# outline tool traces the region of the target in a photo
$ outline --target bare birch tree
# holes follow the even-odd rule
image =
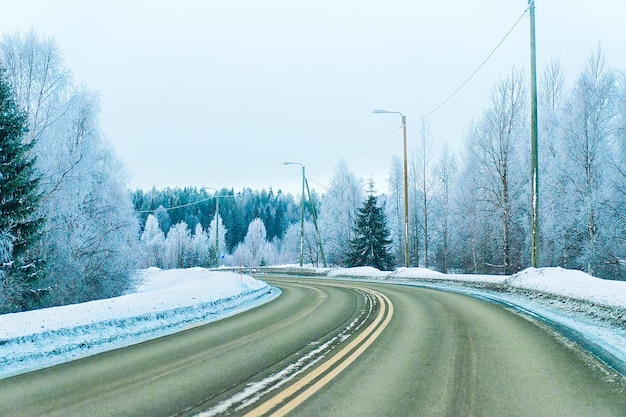
[[[510,77],[497,83],[491,97],[491,103],[476,128],[470,147],[471,156],[480,180],[476,185],[479,197],[491,207],[494,216],[500,221],[500,232],[497,236],[501,246],[500,266],[505,274],[510,274],[520,267],[521,241],[514,246],[514,232],[520,226],[514,223],[515,213],[514,203],[520,196],[521,189],[520,176],[515,177],[515,173],[526,172],[522,167],[517,147],[524,129],[526,95],[521,73],[513,71]]]

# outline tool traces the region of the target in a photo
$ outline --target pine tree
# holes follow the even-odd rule
[[[33,258],[33,249],[40,237],[39,229],[43,220],[35,215],[40,198],[37,191],[38,179],[35,175],[34,168],[35,159],[30,155],[34,142],[25,143],[25,136],[27,132],[27,116],[18,109],[9,85],[4,79],[4,70],[0,69],[0,234],[5,237],[5,244],[11,251],[5,251],[5,261],[0,266],[0,289],[3,300],[0,310],[13,311],[24,310],[35,306],[35,300],[31,299],[37,295],[35,284],[37,277],[37,264]]]
[[[391,270],[393,266],[393,259],[389,249],[392,242],[389,238],[390,232],[386,223],[386,218],[383,208],[377,206],[377,199],[372,193],[365,202],[363,207],[358,209],[354,228],[355,236],[351,241],[350,245],[351,251],[349,255],[349,262],[351,266],[371,266],[383,270]]]

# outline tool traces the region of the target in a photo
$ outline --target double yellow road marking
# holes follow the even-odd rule
[[[272,416],[284,416],[312,396],[353,362],[372,344],[387,326],[393,315],[393,305],[386,295],[370,289],[362,289],[375,297],[381,306],[377,316],[369,326],[352,341],[327,361],[295,383],[250,411],[244,417],[252,417],[262,416],[272,412]]]

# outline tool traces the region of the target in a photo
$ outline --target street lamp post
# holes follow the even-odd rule
[[[404,242],[405,262],[405,266],[409,268],[409,247],[408,218],[409,220],[408,211],[408,179],[407,156],[407,147],[406,124],[406,118],[404,114],[400,112],[383,110],[378,109],[373,111],[373,113],[380,114],[397,114],[401,115],[403,134],[403,162],[404,196]]]

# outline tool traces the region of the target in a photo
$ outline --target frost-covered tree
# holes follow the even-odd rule
[[[563,216],[566,215],[563,202],[567,200],[567,193],[566,178],[562,173],[568,170],[568,162],[564,152],[563,139],[564,107],[567,94],[564,75],[557,60],[553,61],[545,68],[538,99],[539,110],[539,144],[540,154],[539,163],[540,185],[539,190],[540,194],[539,198],[540,206],[539,210],[540,242],[540,262],[544,265],[561,265],[563,250],[568,244],[564,238],[563,227],[565,223]]]
[[[144,256],[143,265],[145,267],[156,267],[163,268],[164,264],[163,261],[165,236],[162,230],[160,229],[157,218],[152,214],[150,214],[147,219],[145,225],[140,241],[143,247],[143,252]]]
[[[485,260],[501,267],[504,274],[511,274],[521,267],[524,241],[522,227],[525,223],[522,196],[523,187],[528,181],[525,168],[521,143],[527,143],[521,139],[525,131],[526,109],[526,95],[521,74],[514,71],[510,77],[499,82],[492,93],[490,106],[469,137],[467,147],[470,158],[467,162],[477,171],[474,197],[482,201],[492,211],[494,224],[499,230],[496,235],[500,248],[498,257]]]
[[[389,249],[391,242],[389,238],[390,233],[386,223],[386,217],[384,213],[384,208],[378,206],[376,197],[372,194],[368,198],[362,207],[358,209],[354,229],[354,233],[355,237],[350,242],[349,266],[371,266],[383,270],[391,270],[393,267],[393,259]]]
[[[99,107],[96,95],[84,90],[74,92],[62,118],[58,120],[44,131],[37,143],[39,169],[44,173],[41,183],[43,198],[42,210],[47,220],[41,247],[47,261],[47,279],[50,290],[48,301],[50,305],[81,302],[95,299],[120,295],[132,285],[137,256],[138,223],[130,199],[123,168],[106,142],[98,126]]]
[[[216,263],[216,257],[223,258],[228,254],[228,250],[226,238],[228,231],[224,225],[222,217],[216,214],[213,218],[209,226],[208,235],[208,253],[209,255],[208,264],[216,267],[220,267]],[[215,235],[219,233],[219,237]]]
[[[18,311],[38,306],[37,284],[40,281],[38,259],[33,249],[41,237],[40,230],[42,219],[36,212],[41,198],[37,192],[38,179],[35,174],[32,148],[35,142],[24,142],[27,131],[27,120],[25,114],[18,109],[9,85],[4,78],[4,71],[0,66],[0,255],[2,259],[0,266],[0,311]]]
[[[435,230],[437,235],[434,251],[435,257],[435,262],[439,270],[447,273],[451,264],[451,256],[452,206],[452,196],[453,188],[457,178],[458,171],[456,155],[445,145],[434,168],[434,176],[436,188],[435,208],[436,218]]]
[[[289,263],[299,263],[300,249],[301,223],[293,223],[288,228],[282,241],[280,254],[282,261]],[[313,222],[309,221],[304,221],[304,230],[302,243],[303,259],[303,263],[318,266],[322,264],[321,255],[317,240],[317,234]]]
[[[275,249],[272,244],[267,241],[267,234],[265,226],[263,222],[260,218],[256,218],[249,224],[247,233],[242,243],[238,246],[233,254],[234,258],[243,264],[249,267],[255,267],[273,264],[276,262],[277,254]]]
[[[427,123],[423,121],[420,128],[420,134],[414,157],[416,175],[416,193],[419,197],[419,207],[420,217],[420,232],[423,251],[423,266],[429,268],[429,234],[430,230],[429,223],[432,207],[434,181],[434,177],[432,172],[433,166],[433,157],[434,152],[431,132]]]
[[[193,236],[190,243],[191,248],[190,249],[190,266],[194,266],[205,267],[209,264],[209,238],[207,234],[203,229],[200,223],[198,223],[195,228]]]
[[[34,30],[27,33],[16,33],[5,35],[0,44],[0,63],[7,71],[7,77],[8,81],[15,91],[19,108],[26,112],[29,122],[29,130],[26,142],[36,141],[42,137],[50,126],[54,124],[63,114],[66,108],[68,95],[72,88],[72,80],[70,71],[65,67],[62,57],[55,42],[52,38],[41,38]]]
[[[8,35],[0,43],[0,62],[6,64],[8,78],[15,91],[19,106],[28,112],[29,132],[26,142],[33,143],[33,152],[36,157],[35,170],[40,174],[39,193],[42,198],[37,214],[46,219],[38,249],[46,262],[45,279],[41,286],[49,289],[41,300],[43,306],[78,302],[121,294],[134,284],[133,277],[137,256],[138,226],[128,190],[124,170],[108,145],[99,127],[99,103],[96,95],[84,88],[78,88],[73,85],[70,72],[63,64],[63,59],[53,40],[40,38],[36,33]]]
[[[165,235],[167,234],[172,226],[172,222],[170,216],[169,211],[161,205],[155,210],[155,215],[158,221],[159,226]]]
[[[615,126],[613,138],[613,151],[611,157],[611,165],[609,193],[610,197],[608,209],[612,218],[612,227],[608,229],[610,234],[608,238],[612,244],[607,249],[607,258],[604,264],[603,276],[625,279],[626,275],[626,69],[618,74],[618,113],[615,119]]]
[[[330,182],[329,189],[323,197],[319,213],[319,224],[322,241],[327,262],[332,265],[346,265],[349,250],[349,246],[353,236],[353,227],[356,210],[363,200],[363,181],[350,172],[345,161],[340,161]]]
[[[606,247],[611,226],[610,215],[606,210],[609,206],[607,169],[610,165],[611,146],[618,112],[617,91],[617,78],[615,72],[607,69],[601,51],[596,51],[589,60],[585,69],[578,78],[566,106],[566,121],[564,125],[564,136],[568,166],[562,173],[566,180],[567,206],[571,211],[571,215],[567,216],[569,223],[566,228],[567,238],[575,244],[574,250],[567,250],[567,261],[568,266],[582,269],[591,274],[595,274],[600,266],[607,260]]]
[[[488,261],[495,256],[495,250],[493,246],[495,229],[493,218],[493,212],[484,200],[478,198],[479,194],[476,185],[479,180],[479,173],[471,162],[471,155],[466,148],[464,158],[465,162],[454,188],[452,222],[456,227],[456,231],[451,237],[451,246],[455,248],[453,262],[455,266],[469,273],[481,273],[489,271],[484,267]],[[472,142],[467,138],[466,147]]]
[[[183,220],[172,227],[167,234],[165,241],[165,267],[169,269],[176,268],[183,268],[188,267],[191,253],[191,235],[187,225]]]
[[[402,160],[395,155],[392,159],[388,182],[389,184],[389,197],[385,206],[390,232],[390,239],[392,240],[391,251],[397,261],[403,260],[405,255],[405,245],[404,241],[405,237],[404,228],[404,185]]]

